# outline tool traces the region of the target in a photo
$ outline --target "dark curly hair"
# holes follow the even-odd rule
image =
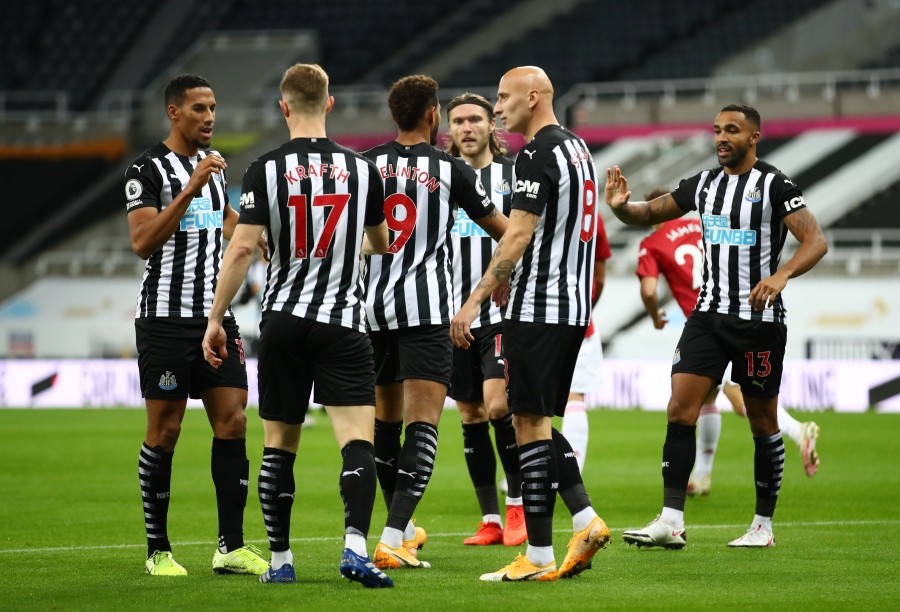
[[[429,108],[437,107],[438,103],[437,91],[439,86],[436,80],[426,75],[412,75],[400,79],[391,86],[388,96],[388,104],[393,120],[401,131],[413,131]]]

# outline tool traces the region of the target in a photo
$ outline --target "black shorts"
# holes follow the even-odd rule
[[[199,399],[203,391],[210,388],[227,387],[247,389],[247,378],[242,341],[234,318],[227,318],[222,322],[227,336],[228,357],[217,370],[204,360],[201,344],[207,328],[207,318],[152,317],[135,319],[136,342],[141,392],[145,399],[181,400],[188,398]]]
[[[399,382],[408,379],[431,380],[449,386],[452,363],[453,345],[449,335],[449,325],[429,325],[404,328],[393,330],[371,331],[370,335],[375,356],[376,385],[384,385]]]
[[[505,320],[503,330],[503,340],[508,368],[508,396],[510,412],[551,416],[563,416],[578,355],[587,327]]]
[[[314,387],[314,402],[329,406],[375,405],[373,350],[368,337],[365,333],[334,324],[328,324],[300,318],[280,311],[265,311],[260,322],[260,351],[258,365],[259,397],[259,411],[261,418],[291,424],[303,423],[308,409],[310,394]]]
[[[744,320],[735,316],[706,312],[694,312],[687,320],[673,358],[672,373],[688,373],[711,377],[718,385],[728,364],[732,364],[732,380],[740,386],[744,396],[766,398],[776,396],[779,392],[782,376],[787,330],[783,323]]]
[[[485,380],[506,378],[506,366],[502,340],[502,324],[497,324],[477,328],[470,330],[475,339],[468,350],[454,347],[451,380],[448,396],[455,400],[465,402],[481,402],[483,398],[483,384]]]

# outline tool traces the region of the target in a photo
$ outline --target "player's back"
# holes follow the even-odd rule
[[[676,301],[686,316],[689,316],[696,304],[697,296],[703,280],[703,262],[702,229],[699,219],[693,218],[681,218],[665,222],[640,243],[637,274],[640,277],[648,276],[657,277],[661,274],[665,278]]]
[[[299,317],[365,331],[361,286],[359,282],[359,259],[364,227],[378,225],[383,219],[383,187],[376,168],[362,156],[325,138],[296,138],[252,163],[246,172],[241,200],[241,221],[266,225],[271,259],[262,309],[288,312]]]
[[[372,330],[391,329],[427,325],[448,324],[454,311],[452,280],[452,250],[450,244],[450,231],[456,218],[455,208],[458,203],[474,218],[493,209],[475,172],[463,162],[429,144],[402,145],[393,140],[368,151],[364,155],[374,162],[384,182],[385,196],[384,211],[389,231],[389,245],[387,253],[368,257],[366,285],[366,303],[368,320]]]

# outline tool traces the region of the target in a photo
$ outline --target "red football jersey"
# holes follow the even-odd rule
[[[697,297],[702,283],[703,265],[702,228],[699,219],[676,219],[664,223],[640,243],[637,272],[638,278],[649,277],[657,278],[661,275],[665,278],[675,299],[686,316],[689,316],[697,302]]]

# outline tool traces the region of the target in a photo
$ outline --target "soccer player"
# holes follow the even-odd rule
[[[384,212],[390,232],[388,253],[367,257],[366,292],[366,314],[375,353],[376,390],[375,457],[380,486],[389,509],[386,524],[373,561],[380,568],[430,567],[416,556],[427,536],[422,528],[413,526],[411,517],[431,477],[437,447],[438,425],[450,380],[452,347],[447,330],[453,311],[451,232],[456,216],[455,208],[460,205],[472,220],[496,240],[506,229],[507,217],[495,207],[474,170],[464,162],[435,147],[441,117],[437,81],[425,75],[413,75],[400,79],[391,86],[387,102],[398,131],[397,138],[364,153],[375,163],[385,183]],[[406,426],[402,447],[399,439],[404,422]]]
[[[490,301],[483,304],[480,316],[471,324],[475,340],[467,351],[454,346],[450,389],[448,395],[456,400],[462,422],[465,459],[482,514],[476,534],[464,540],[465,545],[520,545],[527,539],[515,434],[506,399],[505,363],[502,342],[502,309]],[[447,106],[449,137],[445,149],[453,156],[462,158],[477,171],[494,204],[508,216],[514,180],[514,164],[507,156],[507,144],[497,133],[492,104],[479,94],[465,93],[452,99]],[[484,272],[495,244],[488,234],[474,225],[463,209],[458,209],[452,232],[454,301],[460,305]],[[490,437],[490,425],[494,430],[496,445],[508,485],[506,500],[506,528],[501,522],[496,482],[496,460]]]
[[[226,253],[203,344],[204,357],[214,368],[225,367],[230,360],[222,320],[250,267],[254,248],[265,230],[269,238],[270,262],[263,301],[259,365],[260,412],[265,439],[258,485],[261,506],[272,552],[271,566],[260,578],[261,582],[287,583],[296,581],[289,535],[295,487],[293,470],[311,390],[315,388],[315,401],[325,406],[342,454],[339,488],[345,511],[345,545],[339,566],[342,576],[370,588],[391,587],[393,581],[371,563],[365,546],[376,492],[373,439],[374,431],[374,365],[371,344],[366,332],[359,276],[359,260],[363,244],[374,253],[387,249],[387,230],[383,210],[383,185],[376,167],[362,156],[335,143],[326,137],[326,116],[335,103],[328,91],[328,75],[316,64],[294,64],[282,75],[280,105],[292,140],[252,162],[243,179],[240,218]]]
[[[486,272],[450,323],[454,345],[467,349],[474,339],[470,326],[480,313],[481,305],[495,289],[512,281],[503,332],[509,377],[508,396],[518,442],[528,543],[526,552],[501,570],[480,576],[485,581],[550,581],[575,575],[590,567],[592,556],[609,542],[609,530],[591,506],[571,446],[552,425],[551,417],[563,415],[578,353],[589,322],[597,216],[596,173],[590,152],[583,140],[558,124],[553,109],[553,87],[546,73],[538,67],[515,67],[501,78],[494,110],[508,131],[524,135],[526,143],[516,158],[516,179],[509,228],[496,248]],[[552,524],[557,490],[573,516],[574,532],[558,572],[552,545]]]
[[[698,218],[680,218],[656,225],[654,231],[640,243],[637,274],[640,280],[641,299],[656,329],[663,329],[668,321],[663,310],[659,307],[658,280],[660,274],[664,277],[676,302],[687,318],[697,302],[697,297],[702,281],[702,229]],[[697,444],[693,474],[688,483],[687,494],[692,497],[709,495],[711,488],[711,474],[721,430],[721,416],[715,403],[720,388],[732,405],[733,410],[740,416],[745,416],[744,402],[738,385],[730,381],[729,367],[721,385],[713,389],[703,401],[697,423]],[[777,409],[779,429],[794,440],[800,450],[805,472],[812,477],[820,464],[816,444],[820,428],[813,422],[798,422],[780,404]],[[654,189],[645,197],[648,202],[669,192],[664,189]]]
[[[246,453],[246,423],[247,379],[239,332],[231,312],[224,323],[230,348],[241,357],[216,371],[204,361],[200,346],[221,260],[223,239],[231,238],[238,214],[228,204],[224,171],[227,163],[216,151],[209,150],[215,121],[216,99],[209,82],[197,75],[184,74],[170,80],[163,95],[170,124],[169,136],[143,153],[126,170],[125,190],[128,227],[133,251],[147,262],[138,299],[135,326],[141,391],[146,403],[147,427],[138,465],[148,549],[145,571],[154,576],[185,576],[186,570],[173,559],[167,528],[173,455],[189,397],[201,398],[213,431],[211,469],[216,492],[218,515],[218,547],[213,556],[212,569],[218,573],[262,574],[267,567],[256,548],[244,545],[242,527],[248,487],[249,465]]]
[[[600,368],[603,357],[601,339],[591,318],[578,355],[560,431],[573,448],[580,472],[583,472],[589,438],[589,425],[585,401],[586,393],[593,391],[598,387],[600,380]],[[598,216],[596,220],[597,224],[595,246],[595,256],[591,298],[591,312],[596,305],[603,290],[606,274],[606,260],[612,256],[602,217]]]
[[[625,530],[624,541],[640,545],[682,549],[685,545],[684,508],[687,486],[695,458],[695,428],[703,401],[722,378],[726,366],[731,362],[733,379],[741,386],[755,447],[754,466],[756,489],[756,510],[748,532],[728,543],[734,547],[766,547],[774,545],[772,522],[783,471],[784,447],[777,420],[777,406],[786,340],[785,309],[781,294],[789,280],[809,271],[827,252],[827,244],[819,226],[793,181],[755,155],[761,127],[759,112],[749,106],[736,104],[723,107],[714,122],[714,138],[719,166],[683,180],[674,191],[647,202],[629,202],[628,183],[618,167],[607,169],[606,200],[617,217],[625,223],[647,226],[677,218],[692,210],[699,210],[702,226],[703,280],[696,306],[686,323],[674,354],[671,379],[672,394],[667,407],[668,425],[663,452],[663,508],[659,516],[642,529]],[[780,264],[781,253],[787,234],[786,227],[801,244],[789,261]]]

